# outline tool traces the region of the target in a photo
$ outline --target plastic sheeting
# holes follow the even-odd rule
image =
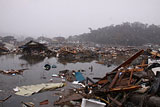
[[[38,92],[50,90],[62,87],[66,84],[63,83],[41,83],[43,84],[32,85],[26,86],[16,87],[16,89],[18,89],[16,93],[14,94],[24,96],[29,96],[35,93],[39,93]]]

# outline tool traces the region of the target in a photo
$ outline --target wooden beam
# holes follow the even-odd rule
[[[124,67],[128,65],[139,56],[145,51],[143,50],[140,51],[136,53],[136,54],[131,57],[126,61],[113,70],[112,72],[115,71],[117,71],[119,68]]]
[[[128,85],[129,87],[131,84],[132,77],[133,75],[133,71],[131,71],[129,80]]]

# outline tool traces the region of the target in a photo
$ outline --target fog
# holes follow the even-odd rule
[[[0,33],[8,33],[20,35],[26,35],[34,37],[41,36],[55,37],[56,36],[63,36],[68,37],[68,36],[81,34],[89,31],[88,27],[95,29],[107,26],[113,24],[120,24],[124,22],[133,22],[138,21],[143,23],[160,25],[160,16],[159,12],[160,8],[159,3],[160,5],[160,0],[0,0]]]

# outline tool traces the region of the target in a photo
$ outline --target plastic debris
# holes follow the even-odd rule
[[[16,93],[17,92],[19,91],[18,87],[17,87],[13,89]]]
[[[105,107],[106,105],[106,104],[99,101],[98,101],[91,99],[87,99],[83,98],[82,101],[81,107]]]
[[[44,67],[45,70],[50,70],[51,68],[52,67],[48,64],[44,65]]]
[[[12,76],[15,76],[17,74],[13,73]]]
[[[58,75],[56,74],[52,74],[52,77],[58,77]]]
[[[77,81],[81,82],[85,80],[85,79],[81,72],[75,72],[75,76]]]

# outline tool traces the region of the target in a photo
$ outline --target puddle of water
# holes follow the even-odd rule
[[[54,91],[49,91],[41,93],[40,93],[27,97],[20,96],[14,95],[13,89],[14,88],[17,86],[27,85],[31,85],[36,84],[49,82],[51,78],[52,80],[53,78],[53,82],[59,82],[63,81],[59,78],[56,78],[52,77],[52,74],[57,74],[60,72],[59,71],[67,69],[70,70],[78,70],[82,69],[86,71],[86,72],[83,73],[84,77],[88,77],[90,78],[97,77],[101,77],[105,76],[106,72],[108,72],[112,71],[115,67],[115,66],[108,67],[103,65],[97,64],[96,61],[88,62],[80,63],[82,62],[73,63],[69,63],[65,64],[65,65],[59,62],[58,61],[57,59],[53,57],[48,59],[47,61],[49,64],[58,66],[56,67],[58,68],[53,68],[48,71],[44,71],[43,67],[46,63],[46,60],[45,62],[44,58],[24,57],[21,55],[2,55],[4,56],[0,56],[0,70],[17,69],[29,68],[27,69],[29,70],[24,71],[22,75],[15,75],[15,76],[0,74],[0,90],[2,90],[0,93],[0,99],[2,99],[10,95],[11,94],[13,95],[12,97],[2,104],[3,103],[0,103],[0,107],[13,107],[13,106],[17,107],[21,107],[21,101],[26,102],[31,102],[35,103],[36,106],[39,106],[39,102],[40,102],[47,99],[49,100],[49,104],[47,105],[45,105],[45,107],[49,107],[53,106],[54,101],[56,101],[58,97],[52,95]],[[93,71],[91,72],[92,71],[88,68],[92,65],[93,67]],[[44,78],[45,76],[45,80]]]

